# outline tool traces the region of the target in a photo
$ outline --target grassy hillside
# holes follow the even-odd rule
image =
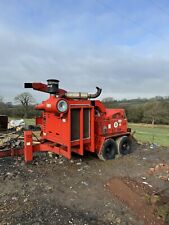
[[[162,146],[169,146],[169,126],[161,125],[157,125],[153,128],[151,125],[143,124],[137,124],[129,123],[129,127],[133,128],[132,129],[132,131],[136,131],[135,135],[134,135],[136,139],[144,143],[145,142],[153,143]]]

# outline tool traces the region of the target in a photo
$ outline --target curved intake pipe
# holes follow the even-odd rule
[[[98,87],[96,87],[97,91],[95,94],[88,94],[88,98],[95,98],[99,97],[102,91],[102,89]]]
[[[63,95],[66,97],[72,99],[86,99],[95,98],[99,97],[102,91],[102,89],[98,87],[96,87],[97,91],[95,94],[91,94],[84,92],[67,92]]]

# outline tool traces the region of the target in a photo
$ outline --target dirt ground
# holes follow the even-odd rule
[[[131,225],[152,225],[169,224],[169,213],[168,209],[169,189],[169,149],[166,148],[152,149],[145,145],[135,145],[133,153],[127,156],[119,157],[114,160],[104,162],[99,160],[95,155],[88,154],[83,157],[74,155],[71,161],[55,155],[50,155],[45,153],[36,155],[34,160],[30,165],[25,165],[23,159],[19,157],[0,159],[0,225],[5,225],[9,224],[16,225],[35,225],[48,224],[65,225],[69,224],[80,225],[106,225],[110,224]]]

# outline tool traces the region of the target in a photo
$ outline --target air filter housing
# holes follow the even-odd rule
[[[59,80],[53,79],[48,79],[47,82],[47,92],[51,94],[57,94],[59,91]]]

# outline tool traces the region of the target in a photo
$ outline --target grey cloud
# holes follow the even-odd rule
[[[156,95],[168,95],[169,69],[169,58],[166,54],[165,58],[161,52],[158,56],[156,50],[152,51],[150,58],[150,54],[138,54],[140,51],[139,47],[111,46],[106,45],[94,46],[83,46],[82,43],[73,43],[71,45],[62,40],[60,36],[50,36],[50,35],[43,37],[39,34],[34,35],[30,33],[18,33],[0,26],[0,78],[1,76],[0,85],[1,83],[0,93],[5,99],[7,101],[12,101],[15,95],[24,91],[23,86],[23,82],[40,81],[44,82],[49,78],[59,78],[61,87],[69,90],[94,91],[95,86],[98,85],[103,88],[103,93],[102,97],[111,96],[117,98],[150,97]],[[46,96],[31,91],[38,101],[42,99]]]

